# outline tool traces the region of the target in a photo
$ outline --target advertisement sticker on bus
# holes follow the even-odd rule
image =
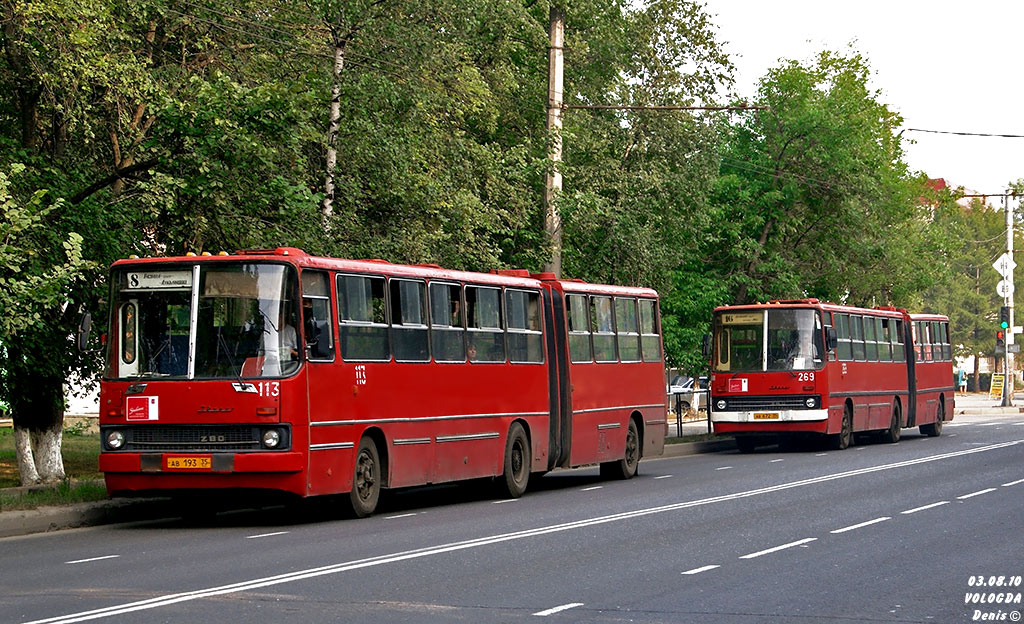
[[[729,380],[728,392],[748,392],[748,378],[734,378]]]
[[[126,420],[135,422],[140,421],[154,421],[158,420],[158,397],[136,396],[126,397]]]

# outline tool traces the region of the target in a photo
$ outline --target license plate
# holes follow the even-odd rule
[[[767,413],[762,412],[758,413],[753,413],[753,420],[777,420],[781,417],[779,413]]]
[[[211,469],[211,456],[177,456],[175,457],[165,457],[165,469],[170,470],[207,470]]]

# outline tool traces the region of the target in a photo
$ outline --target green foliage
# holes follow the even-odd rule
[[[100,366],[96,353],[79,354],[70,347],[78,314],[86,309],[102,319],[106,267],[119,257],[290,245],[315,253],[484,270],[510,266],[538,270],[551,255],[543,231],[543,188],[552,138],[545,129],[549,3],[436,0],[176,1],[10,0],[0,5],[0,199],[5,213],[0,234],[0,300],[4,345],[0,390],[21,422],[56,422],[62,383],[72,371],[88,379]],[[897,131],[902,121],[868,87],[869,65],[858,53],[825,52],[809,63],[784,62],[764,76],[753,103],[766,109],[733,115],[723,113],[567,110],[564,116],[564,191],[558,202],[563,224],[565,277],[656,287],[663,294],[664,343],[671,364],[695,371],[703,365],[699,347],[713,308],[726,303],[809,296],[853,303],[964,309],[963,320],[954,320],[954,336],[968,335],[987,303],[971,300],[963,266],[981,266],[984,254],[964,241],[984,239],[989,217],[963,212],[946,195],[923,207],[927,184],[907,171]],[[723,100],[733,72],[704,5],[688,0],[657,0],[641,4],[602,0],[565,2],[567,104],[701,105]],[[333,217],[322,220],[331,98],[336,87],[339,110]],[[23,400],[27,388],[40,389],[37,405]],[[337,50],[345,61],[335,81],[334,64]],[[982,343],[965,342],[964,352],[975,352]]]
[[[65,240],[56,242],[48,231],[48,222],[54,215],[66,209],[66,203],[61,199],[51,203],[48,191],[42,189],[34,190],[27,198],[15,197],[11,179],[24,172],[25,165],[14,163],[9,166],[10,174],[0,170],[0,283],[0,337],[9,340],[28,327],[42,323],[43,315],[46,309],[59,306],[68,299],[68,287],[91,264],[82,258],[82,236],[76,232],[70,232]],[[52,243],[57,243],[58,253],[50,253]]]
[[[864,305],[906,304],[932,281],[935,272],[924,270],[938,248],[926,211],[920,205],[922,183],[908,175],[896,131],[902,121],[867,89],[869,70],[862,56],[823,52],[810,67],[790,61],[771,71],[761,82],[757,104],[768,107],[731,128],[723,154],[722,174],[716,183],[713,221],[718,226],[703,237],[708,260],[720,279],[729,284],[736,302],[809,296]]]

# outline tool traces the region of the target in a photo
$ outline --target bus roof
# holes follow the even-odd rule
[[[908,313],[904,309],[891,306],[879,306],[872,308],[867,308],[824,302],[814,298],[807,299],[775,300],[764,303],[718,306],[713,312],[717,313],[725,311],[746,310],[812,308],[833,312],[860,314],[869,314],[881,316],[903,317]]]
[[[564,292],[595,293],[630,296],[658,297],[657,292],[652,289],[610,285],[593,284],[579,280],[556,279],[552,273],[533,273],[520,269],[495,270],[488,273],[447,269],[431,264],[410,265],[393,263],[377,259],[340,259],[310,255],[300,249],[291,247],[279,247],[266,250],[241,250],[231,254],[221,252],[215,256],[211,254],[121,259],[113,263],[110,268],[121,268],[132,265],[159,265],[202,262],[208,263],[248,261],[282,262],[305,268],[315,268],[342,272],[365,273],[402,277],[429,279],[435,281],[473,282],[492,285],[528,288],[540,288],[543,283],[554,283]]]

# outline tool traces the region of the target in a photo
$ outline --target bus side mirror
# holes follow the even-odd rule
[[[712,336],[708,333],[704,333],[702,340],[702,354],[704,358],[710,358],[711,354],[711,342]]]
[[[330,338],[329,321],[319,320],[311,320],[312,342],[310,345],[311,356],[316,359],[329,359],[333,352],[333,350]]]
[[[826,327],[826,343],[827,341],[826,349],[829,351],[836,349],[838,341],[837,336],[837,330],[833,327]]]
[[[86,312],[81,317],[76,338],[76,345],[78,350],[83,352],[86,350],[91,328],[92,321],[90,313]]]

